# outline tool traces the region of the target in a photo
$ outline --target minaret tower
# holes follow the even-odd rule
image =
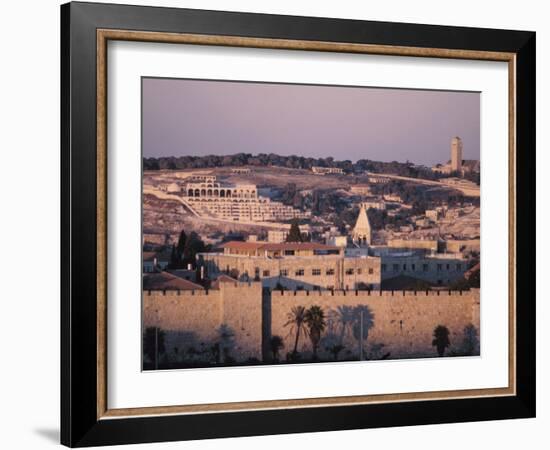
[[[363,246],[371,245],[371,228],[370,224],[364,204],[361,204],[359,213],[357,219],[356,223],[352,231],[352,241],[356,244]]]
[[[452,139],[451,144],[451,171],[456,172],[462,173],[463,150],[463,146],[461,138],[457,136]]]

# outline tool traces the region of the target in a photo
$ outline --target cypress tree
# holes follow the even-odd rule
[[[291,226],[288,234],[286,240],[286,242],[303,242],[302,236],[299,227],[297,219],[294,219],[291,224]]]
[[[182,229],[179,236],[178,242],[176,247],[176,251],[177,263],[181,264],[182,261],[184,256],[184,252],[186,245],[187,241],[187,237],[185,231]]]

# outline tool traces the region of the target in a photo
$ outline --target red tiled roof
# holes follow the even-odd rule
[[[237,280],[227,275],[223,274],[219,276],[212,282],[211,287],[214,289],[219,289],[220,282],[221,283],[235,283],[238,281]]]
[[[143,261],[149,261],[153,262],[155,258],[159,261],[170,261],[170,256],[162,253],[146,251],[147,252],[143,252]]]
[[[262,244],[263,243],[255,242],[232,241],[230,241],[220,245],[221,248],[239,249],[244,250],[255,250],[261,248]]]
[[[222,248],[226,248],[242,250],[260,250],[271,251],[294,250],[339,250],[339,247],[312,242],[290,242],[278,243],[256,242],[249,242],[231,241],[219,246]]]
[[[190,281],[178,277],[167,272],[159,272],[161,273],[143,274],[143,290],[200,290],[204,289],[203,287]]]

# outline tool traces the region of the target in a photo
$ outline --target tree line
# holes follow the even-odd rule
[[[285,156],[272,153],[267,154],[263,153],[255,155],[248,153],[238,153],[231,155],[217,155],[143,158],[143,170],[165,170],[198,169],[231,166],[272,166],[296,169],[310,169],[314,166],[337,168],[343,169],[345,173],[362,173],[366,171],[378,173],[386,173],[409,177],[429,179],[438,179],[440,176],[427,167],[415,165],[408,161],[403,163],[395,161],[387,162],[375,161],[367,159],[361,159],[355,162],[348,160],[336,160],[332,157],[318,158],[291,155]]]

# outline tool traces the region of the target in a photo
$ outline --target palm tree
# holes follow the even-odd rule
[[[368,305],[358,305],[353,308],[352,313],[352,317],[353,323],[352,328],[354,337],[358,340],[361,339],[365,340],[368,338],[369,330],[374,327],[374,314],[371,310]],[[361,337],[361,328],[362,327],[363,334]],[[362,326],[360,325],[362,320]]]
[[[436,347],[439,356],[442,357],[444,354],[445,350],[450,344],[449,335],[450,333],[448,328],[442,325],[438,325],[434,330],[433,334],[434,338],[431,344]]]
[[[309,330],[309,336],[312,344],[313,352],[313,360],[317,360],[317,352],[321,335],[324,330],[326,326],[325,316],[322,308],[316,305],[313,305],[306,311],[305,316],[305,321]]]
[[[329,319],[333,320],[340,324],[340,334],[339,341],[340,345],[343,345],[343,341],[346,334],[349,330],[350,332],[353,321],[354,316],[352,307],[345,305],[340,305],[335,310],[331,311]]]
[[[368,337],[370,329],[374,327],[374,315],[369,306],[365,305],[358,305],[353,308],[353,322],[352,329],[354,338],[359,342],[360,350],[360,359],[363,359],[363,346]]]
[[[278,362],[279,360],[279,350],[281,350],[284,346],[283,340],[280,336],[276,335],[275,335],[271,337],[270,342],[270,346],[273,358],[273,360]]]
[[[323,345],[326,351],[332,354],[334,361],[337,361],[339,354],[346,348],[341,343],[341,339],[333,333],[329,331],[329,333],[325,335],[321,341],[321,345]]]
[[[297,354],[297,350],[300,334],[303,329],[304,334],[307,334],[307,330],[305,322],[305,315],[306,311],[305,307],[301,306],[294,306],[288,314],[287,317],[287,321],[284,326],[288,326],[290,325],[295,332],[295,340],[294,349],[292,353],[293,357]]]

